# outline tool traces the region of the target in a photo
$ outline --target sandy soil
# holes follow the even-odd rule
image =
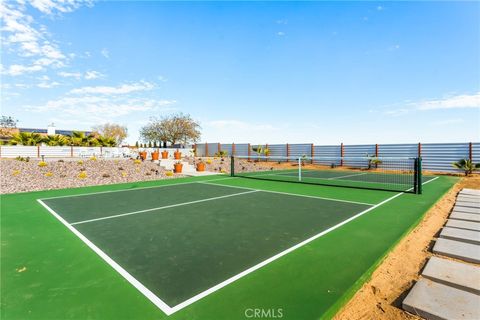
[[[429,210],[420,224],[394,248],[373,274],[371,278],[337,314],[333,319],[337,320],[364,319],[374,320],[387,319],[391,320],[410,319],[422,319],[402,310],[401,303],[408,293],[410,289],[418,278],[421,271],[428,259],[432,255],[431,250],[432,241],[445,222],[454,204],[457,193],[463,188],[480,189],[480,175],[464,178],[458,183],[438,202]]]

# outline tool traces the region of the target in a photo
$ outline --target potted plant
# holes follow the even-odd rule
[[[205,171],[206,165],[203,161],[201,161],[197,163],[196,168],[197,171],[201,172]]]
[[[165,150],[161,152],[162,158],[163,159],[168,159],[168,152],[169,151]]]
[[[180,160],[181,158],[181,152],[179,152],[178,148],[174,153],[174,159],[176,160]]]
[[[182,172],[183,164],[179,161],[178,161],[174,163],[174,172],[176,173],[180,173]]]
[[[153,152],[152,151],[151,157],[152,155],[152,160],[159,160],[159,152],[158,150]]]
[[[139,155],[142,160],[146,160],[147,156],[147,152],[145,151],[141,151],[140,150]]]

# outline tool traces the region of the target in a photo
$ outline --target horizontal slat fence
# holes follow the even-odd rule
[[[135,150],[125,147],[89,147],[61,146],[20,146],[0,146],[0,158],[7,158],[26,157],[35,158],[64,158],[98,156],[107,158],[110,157],[123,157],[123,155],[129,156],[130,155],[135,155]],[[192,149],[188,148],[163,148],[159,149],[149,148],[140,148],[140,150],[145,151],[150,155],[154,150],[168,151],[170,156],[173,156],[174,151],[179,150],[183,156],[188,156],[193,155]]]
[[[354,157],[364,157],[368,156],[387,157],[422,157],[423,169],[427,171],[440,172],[455,172],[459,173],[460,171],[452,166],[452,163],[462,159],[472,159],[474,163],[480,163],[480,142],[472,143],[434,143],[394,144],[342,145],[286,144],[266,144],[261,146],[269,149],[270,157],[289,157],[314,156],[314,164],[355,166],[364,167],[366,164],[364,160],[348,159]],[[238,156],[254,156],[256,153],[251,149],[259,145],[241,144],[228,144],[208,143],[208,144],[196,144],[197,156],[213,156],[219,149],[227,151],[228,155],[234,154]],[[345,162],[339,158],[340,157],[345,157]]]

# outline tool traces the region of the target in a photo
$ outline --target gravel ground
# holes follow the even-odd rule
[[[0,193],[4,194],[11,193],[44,190],[98,185],[177,178],[183,176],[175,174],[172,176],[167,176],[165,170],[154,163],[149,161],[140,162],[129,159],[127,160],[102,160],[64,161],[60,160],[52,161],[48,161],[45,167],[39,166],[40,161],[36,160],[31,160],[28,162],[11,159],[0,159],[1,184]]]

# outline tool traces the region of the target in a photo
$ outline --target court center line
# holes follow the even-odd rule
[[[153,303],[168,316],[203,298],[250,273],[264,266],[286,254],[334,230],[339,227],[384,204],[405,193],[401,192],[385,200],[330,228],[272,257],[206,290],[196,295],[173,307],[169,306],[124,269],[76,229],[71,225],[52,209],[43,203],[41,199],[36,199],[40,204],[86,244],[106,262],[144,295],[148,299]],[[422,185],[426,184],[438,179],[438,176],[426,182],[423,182]]]
[[[309,238],[277,254],[263,261],[228,279],[198,294],[179,304],[172,307],[171,308],[172,313],[176,312],[218,290],[251,273],[280,258],[289,253],[317,239],[354,220],[367,213],[392,200],[404,194],[404,192],[399,192],[393,196],[351,217]]]
[[[259,191],[263,192],[280,194],[299,197],[303,197],[317,199],[332,201],[359,204],[364,205],[373,206],[376,204],[346,200],[337,199],[333,198],[322,197],[306,195],[297,194],[285,192],[276,191],[260,189],[257,189],[245,187],[235,186],[221,184],[217,184],[210,182],[203,181],[199,181],[196,183],[220,186],[221,186],[233,188],[237,188],[255,191]]]
[[[182,206],[193,204],[221,199],[231,197],[257,192],[260,190],[252,190],[245,192],[237,193],[221,196],[192,201],[159,207],[147,209],[131,212],[119,214],[98,218],[81,221],[71,223],[72,226],[87,223],[104,220],[116,218],[133,215],[143,213],[160,210],[165,209]]]

